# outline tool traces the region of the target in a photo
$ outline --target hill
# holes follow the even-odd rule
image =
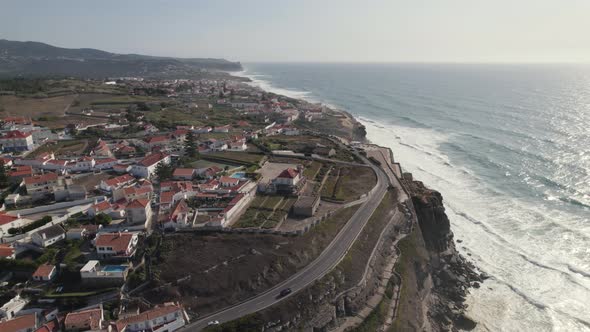
[[[39,42],[23,42],[0,39],[0,77],[24,76],[28,77],[60,75],[96,78],[119,76],[165,77],[188,77],[199,74],[203,71],[234,71],[242,69],[241,64],[223,59],[201,58],[185,58],[161,57],[133,54],[118,54],[90,48],[71,49],[58,47]]]

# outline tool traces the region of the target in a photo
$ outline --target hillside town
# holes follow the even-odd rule
[[[1,119],[0,144],[3,153],[0,162],[0,183],[3,203],[0,214],[0,331],[173,331],[187,325],[197,314],[180,301],[154,303],[141,296],[142,291],[157,284],[156,264],[152,256],[162,250],[163,238],[175,233],[220,233],[300,235],[352,202],[361,201],[376,184],[376,176],[358,155],[362,145],[320,131],[322,121],[337,121],[343,116],[332,114],[326,107],[268,93],[239,81],[227,80],[146,80],[139,78],[116,78],[91,84],[116,91],[119,95],[89,94],[74,101],[63,116],[65,121],[12,114]]]

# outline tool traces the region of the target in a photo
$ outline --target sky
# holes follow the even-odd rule
[[[113,52],[182,57],[214,57],[246,62],[474,62],[590,62],[590,1],[586,0],[301,0],[197,0],[189,1],[157,0],[46,1],[16,0],[0,0],[0,39],[40,41],[67,48],[91,47]]]

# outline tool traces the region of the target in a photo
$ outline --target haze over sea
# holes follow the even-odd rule
[[[491,276],[479,289],[473,289],[468,300],[470,315],[479,322],[478,331],[590,331],[590,65],[463,65],[437,64],[274,64],[246,64],[242,75],[252,78],[254,84],[273,92],[329,104],[352,113],[367,127],[368,137],[372,142],[392,148],[395,157],[405,170],[443,194],[446,208],[460,250],[482,270]]]

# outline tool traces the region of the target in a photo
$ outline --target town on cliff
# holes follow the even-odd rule
[[[349,113],[319,104],[275,94],[248,84],[248,80],[216,71],[199,71],[194,77],[181,79],[140,77],[21,79],[0,80],[1,211],[0,216],[0,331],[172,331],[179,330],[246,331],[320,330],[325,331],[427,330],[442,331],[473,328],[476,324],[466,314],[465,298],[471,287],[479,287],[486,276],[458,252],[440,194],[414,179],[395,159],[392,150],[367,142],[365,128]]]

